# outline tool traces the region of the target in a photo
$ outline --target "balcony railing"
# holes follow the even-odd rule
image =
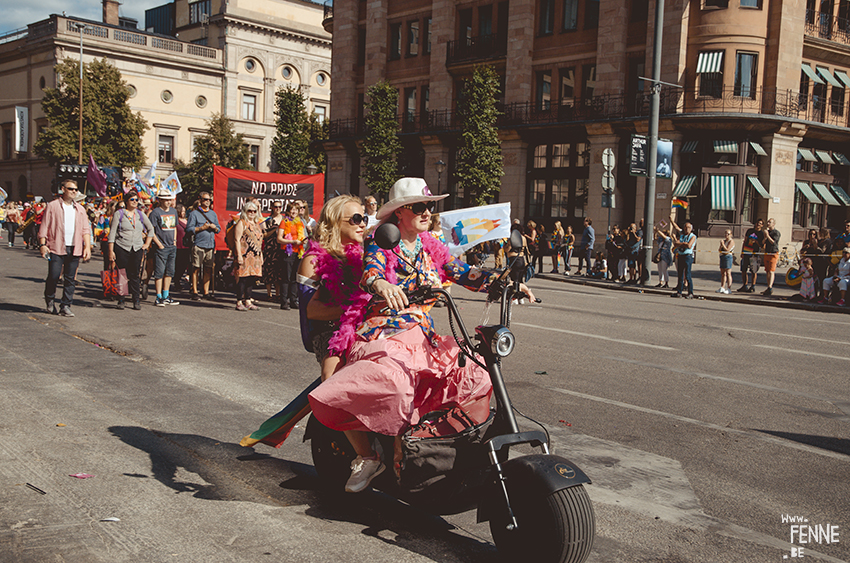
[[[447,44],[447,64],[455,64],[472,61],[486,60],[491,59],[505,57],[507,52],[507,39],[506,35],[491,34],[452,41]]]
[[[332,33],[333,29],[333,0],[325,0],[323,7],[323,19],[322,23],[323,27],[328,33]]]
[[[805,31],[806,35],[839,42],[850,46],[850,19],[846,18],[835,17],[828,13],[821,12],[807,8],[806,12]]]
[[[843,127],[850,127],[850,93],[842,98],[829,99],[822,96],[772,88],[757,88],[742,92],[731,87],[716,90],[713,96],[701,96],[697,90],[689,89],[661,88],[660,113],[666,117],[707,114],[744,114],[777,116]],[[648,118],[650,109],[650,97],[648,93],[633,95],[604,95],[545,103],[529,102],[507,104],[498,108],[501,114],[496,122],[499,128],[527,127]],[[400,131],[404,133],[429,133],[458,131],[460,124],[456,111],[443,109],[416,114],[405,113],[398,116]],[[365,133],[362,121],[357,119],[331,120],[330,127],[330,138],[357,137]]]

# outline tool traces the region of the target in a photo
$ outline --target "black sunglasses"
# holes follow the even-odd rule
[[[201,201],[211,201],[211,198],[201,198]]]
[[[364,215],[358,213],[354,214],[347,220],[349,224],[355,226],[363,224],[368,222],[368,218]]]
[[[415,215],[421,215],[427,210],[432,213],[436,210],[436,202],[432,201],[427,202],[418,202],[411,204],[402,206],[402,208],[411,210]]]
[[[78,187],[66,186],[63,189],[66,191],[79,191]]]

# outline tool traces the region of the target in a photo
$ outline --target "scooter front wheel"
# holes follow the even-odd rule
[[[490,524],[491,535],[501,555],[507,560],[524,560],[533,552],[535,561],[541,563],[581,563],[587,559],[591,551],[595,534],[595,517],[590,499],[582,484],[542,496],[530,491],[521,491],[509,486],[511,506],[518,524],[515,530],[507,530],[507,516],[491,519]]]

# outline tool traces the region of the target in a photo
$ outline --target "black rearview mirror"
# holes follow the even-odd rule
[[[397,226],[391,223],[384,223],[377,228],[374,235],[374,240],[379,247],[385,250],[390,250],[396,248],[400,241],[400,232]]]
[[[517,229],[511,230],[510,242],[512,250],[517,251],[523,248],[523,234]]]

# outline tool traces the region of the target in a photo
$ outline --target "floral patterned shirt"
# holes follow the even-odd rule
[[[436,334],[432,317],[429,312],[433,306],[434,300],[419,304],[412,304],[401,310],[389,310],[384,299],[376,295],[368,302],[365,319],[356,332],[363,339],[369,341],[381,338],[387,338],[403,332],[415,326],[419,325],[432,344],[436,345]],[[445,277],[470,290],[480,292],[487,292],[492,282],[498,278],[499,272],[482,271],[454,257],[443,266]],[[386,255],[372,239],[366,244],[363,283],[374,278],[387,280],[388,259]],[[442,286],[441,278],[434,260],[424,249],[417,254],[413,263],[418,271],[421,285]],[[407,291],[413,291],[417,286],[417,275],[409,265],[401,260],[397,260],[396,274],[397,278],[397,285]],[[427,233],[419,236],[434,236]]]

